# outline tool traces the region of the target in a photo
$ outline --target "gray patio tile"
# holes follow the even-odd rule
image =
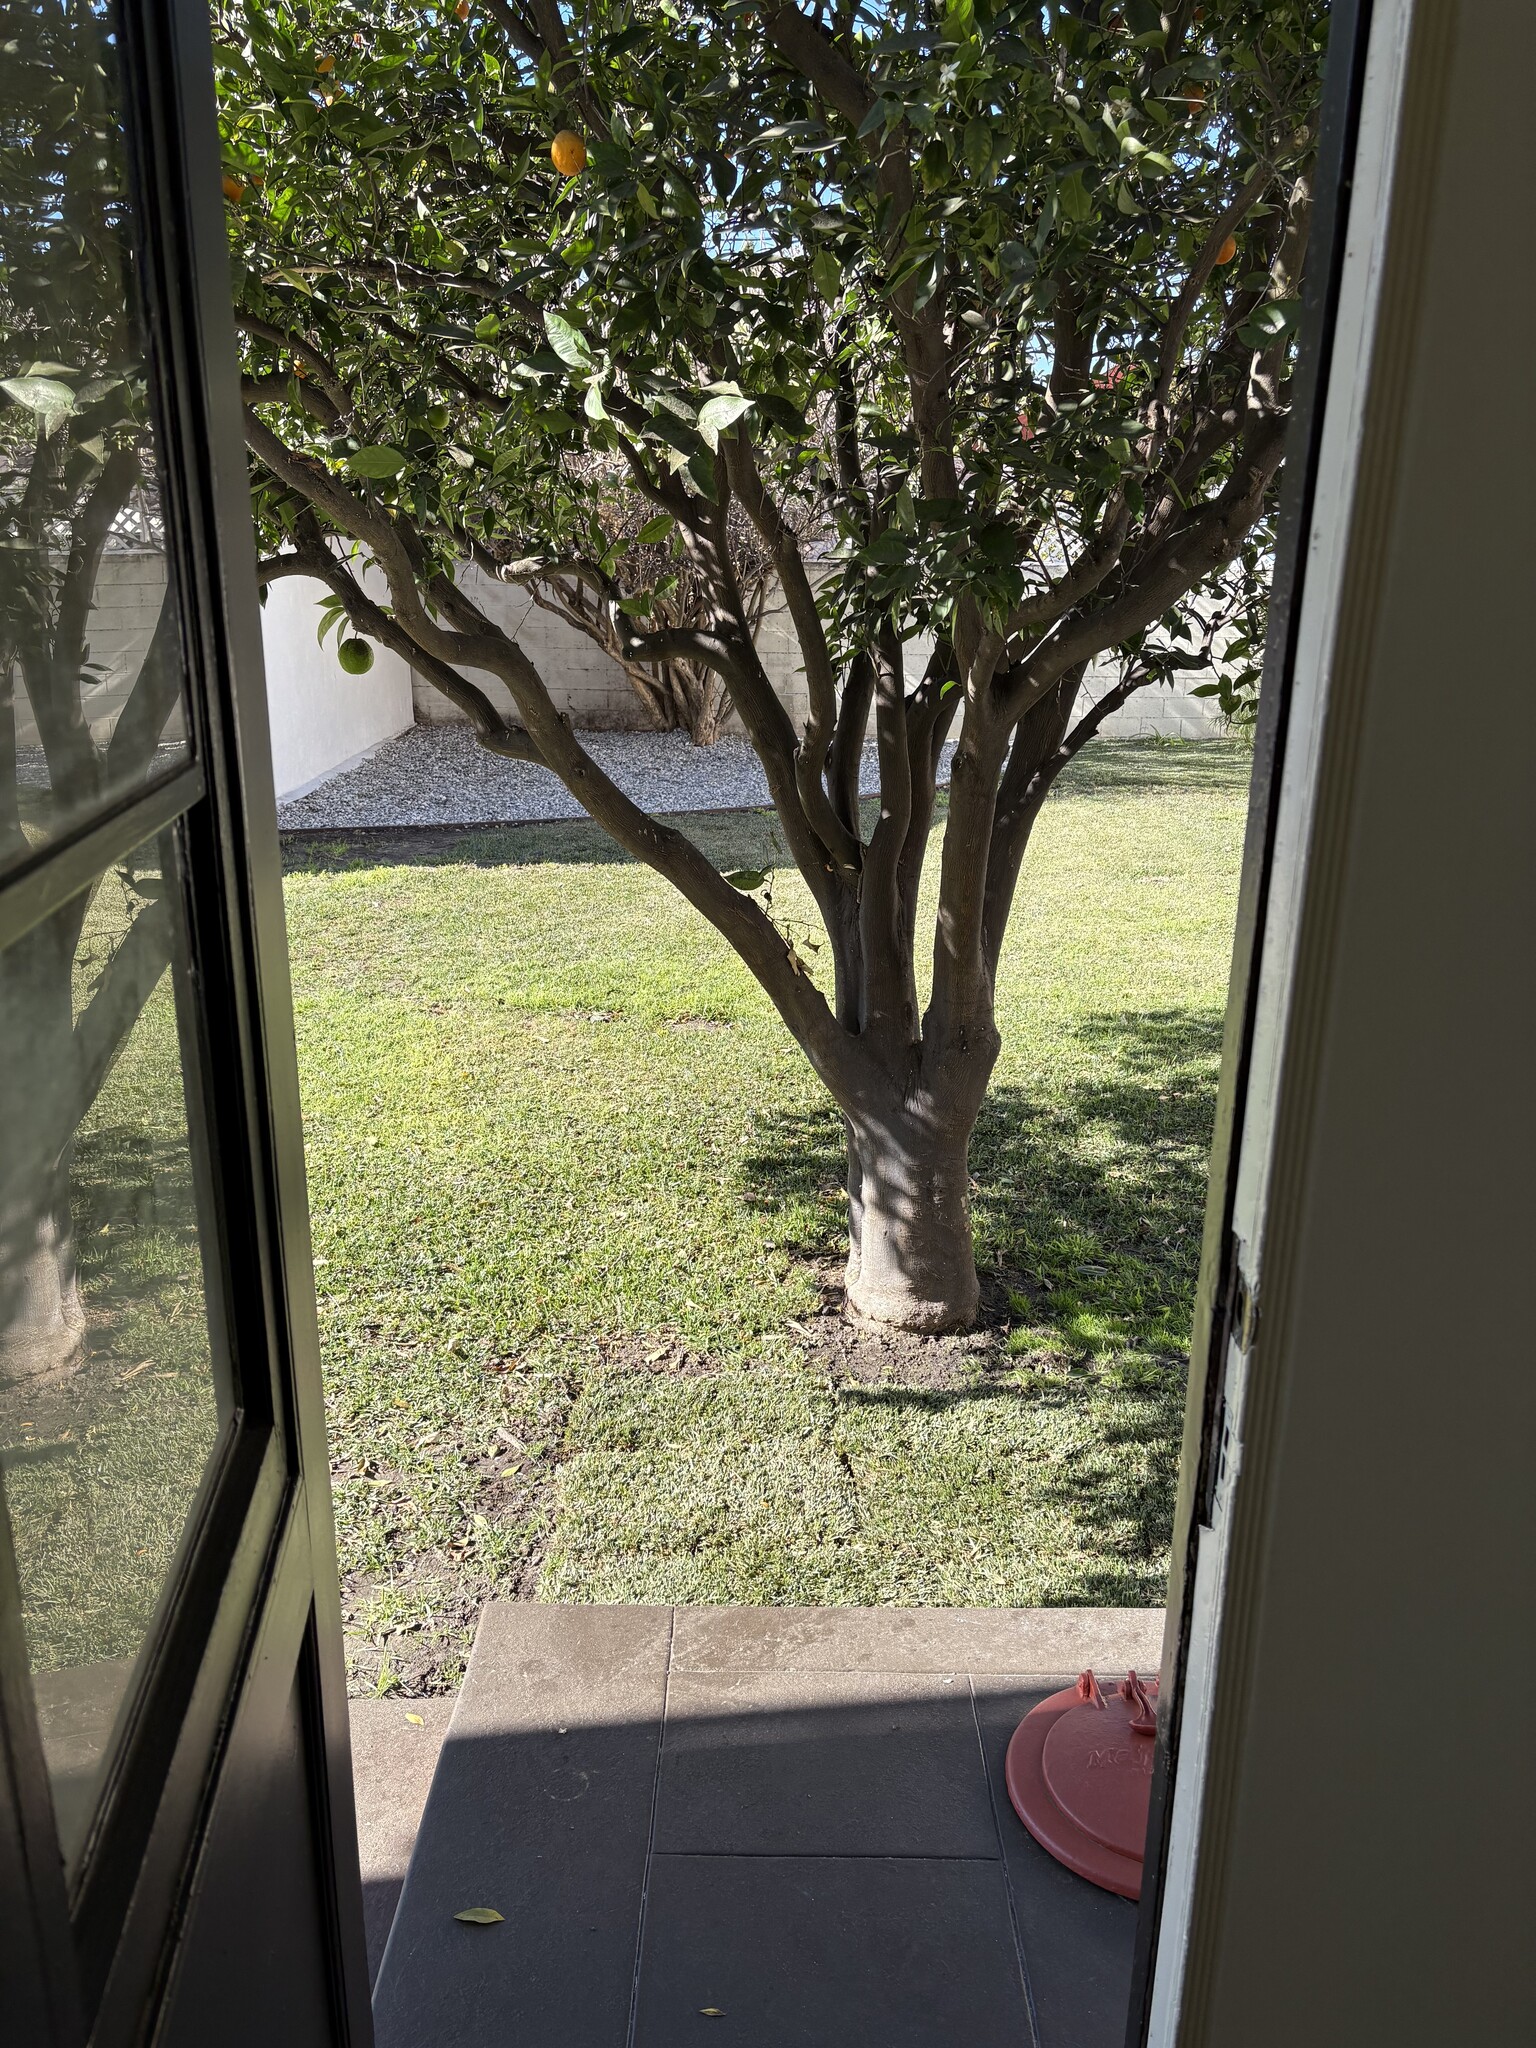
[[[627,2027],[665,1682],[670,1610],[495,1604],[485,1611],[466,1681],[440,1760],[374,1997],[377,2048],[503,2048],[510,2040],[561,2048],[617,2048]],[[479,1928],[454,1921],[456,1911],[490,1905],[505,1916],[503,1924]]]
[[[411,1700],[396,1697],[349,1701],[353,1774],[370,1977],[377,1975],[436,1766],[456,1702],[452,1697]]]
[[[658,1851],[796,1855],[894,1855],[998,1857],[996,1834],[965,1674],[850,1672],[672,1672],[654,1840]]]
[[[1048,1856],[1018,1820],[1008,1801],[1003,1774],[1007,1745],[1019,1721],[1050,1689],[1025,1678],[983,1674],[974,1681],[977,1713],[997,1808],[999,1827],[1039,2026],[1040,2048],[1123,2048],[1137,1911],[1135,1905],[1086,1882]]]
[[[1122,1672],[1129,1666],[1155,1671],[1161,1655],[1163,1609],[742,1608],[679,1608],[671,1656],[674,1670],[835,1670],[1075,1674],[1087,1666]]]
[[[1026,2048],[1032,2037],[998,1862],[850,1858],[802,1859],[664,1856],[653,1862],[634,2048],[920,2048]]]

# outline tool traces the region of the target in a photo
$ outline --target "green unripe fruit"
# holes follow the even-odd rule
[[[361,675],[367,673],[373,665],[375,656],[372,646],[365,640],[356,637],[343,640],[338,645],[337,656],[343,671],[351,675]]]
[[[427,409],[426,418],[428,426],[435,432],[440,433],[446,430],[450,423],[449,407],[438,402]]]

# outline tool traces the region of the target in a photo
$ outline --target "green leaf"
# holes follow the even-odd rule
[[[1058,188],[1058,203],[1061,211],[1069,221],[1080,224],[1086,222],[1092,214],[1092,202],[1085,185],[1083,175],[1080,169],[1061,181]]]
[[[1284,337],[1295,327],[1300,314],[1300,300],[1294,299],[1270,301],[1258,307],[1239,330],[1239,338],[1252,348],[1263,348]]]
[[[793,438],[805,439],[811,430],[803,411],[782,395],[775,393],[758,394],[755,402],[761,413]]]
[[[751,893],[763,887],[769,878],[765,872],[747,869],[740,869],[724,873],[723,877],[732,887],[743,893]]]
[[[840,302],[844,295],[844,274],[842,268],[828,249],[818,249],[812,259],[812,271],[820,296],[830,304]]]
[[[398,476],[407,466],[407,458],[399,449],[385,445],[371,445],[359,449],[348,458],[347,469],[353,476],[364,479],[388,479]]]
[[[52,377],[30,374],[0,382],[0,388],[12,402],[31,410],[46,422],[53,423],[69,416],[76,408],[76,396],[70,388]]]
[[[599,384],[595,380],[587,386],[584,401],[584,411],[587,417],[595,422],[605,421],[609,418]]]
[[[500,334],[502,325],[499,315],[493,312],[486,315],[476,323],[473,331],[476,339],[483,342],[493,341]]]
[[[488,1926],[504,1922],[504,1916],[497,1910],[487,1907],[472,1907],[455,1913],[454,1920],[480,1926]]]
[[[653,518],[642,527],[636,537],[637,545],[653,545],[667,537],[676,522],[670,513],[662,513]]]
[[[741,394],[724,394],[708,398],[698,413],[698,430],[711,450],[717,447],[720,434],[727,430],[752,409],[753,401]]]
[[[978,117],[967,122],[962,139],[962,153],[968,168],[979,178],[986,173],[991,163],[993,148],[993,129],[990,123]]]
[[[585,338],[578,329],[558,313],[546,309],[544,316],[544,324],[551,346],[562,362],[573,369],[589,373],[595,366],[593,356]]]
[[[715,500],[717,488],[715,458],[711,450],[700,444],[689,453],[686,466],[689,475],[698,490],[711,502]]]

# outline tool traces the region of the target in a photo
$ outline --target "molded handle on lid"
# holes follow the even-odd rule
[[[1094,1674],[1090,1669],[1081,1673],[1078,1679],[1076,1690],[1080,1702],[1098,1709],[1104,1709],[1107,1705]]]
[[[1119,1687],[1120,1696],[1133,1711],[1129,1724],[1131,1732],[1143,1735],[1155,1735],[1157,1726],[1155,1702],[1133,1669]]]

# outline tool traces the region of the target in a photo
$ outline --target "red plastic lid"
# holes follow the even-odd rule
[[[1042,1701],[1016,1730],[1009,1747],[1005,1774],[1010,1800],[1023,1823],[1050,1854],[1088,1880],[1129,1899],[1139,1898],[1154,1752],[1156,1682],[1144,1687],[1133,1672],[1116,1692],[1106,1696],[1091,1673],[1084,1673],[1076,1685]]]

